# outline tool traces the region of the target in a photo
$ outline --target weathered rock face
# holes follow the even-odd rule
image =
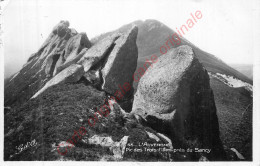
[[[133,75],[136,68],[138,55],[138,51],[136,43],[136,40],[138,32],[138,28],[135,26],[127,33],[123,35],[115,41],[115,46],[108,58],[106,63],[104,67],[101,72],[102,72],[103,81],[102,88],[103,89],[107,92],[111,94],[115,94],[119,89],[119,85],[124,85],[122,84],[128,83],[132,86],[133,80]],[[130,94],[131,96],[132,91],[128,91],[120,98],[123,99],[128,98]],[[133,89],[132,87],[130,88]]]
[[[50,80],[46,83],[44,87],[37,92],[32,98],[34,98],[36,97],[50,87],[60,83],[71,83],[76,82],[83,76],[84,72],[83,66],[76,64],[72,64],[72,65],[65,69]]]
[[[219,138],[219,132],[218,119],[216,114],[216,110],[213,93],[210,87],[209,81],[209,77],[206,70],[202,66],[195,56],[191,47],[187,46],[181,46],[160,57],[158,62],[149,69],[140,80],[137,91],[135,95],[132,112],[140,115],[146,119],[148,124],[158,131],[167,134],[172,139],[176,146],[180,146],[181,148],[194,146],[194,148],[208,148],[213,150],[207,157],[217,159],[221,159],[223,150],[221,142]]]
[[[99,41],[93,45],[77,63],[84,66],[85,75],[86,79],[90,82],[95,82],[95,83],[99,89],[103,90],[117,98],[117,100],[121,100],[120,104],[124,103],[126,105],[124,102],[128,102],[131,97],[132,97],[133,91],[132,85],[133,81],[133,75],[137,64],[138,52],[136,41],[138,30],[136,26],[130,27],[124,32],[115,32]],[[126,86],[127,83],[127,90],[121,91],[120,87]]]

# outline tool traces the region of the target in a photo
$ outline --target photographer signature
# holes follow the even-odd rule
[[[13,155],[9,156],[12,157],[15,155],[19,154],[23,151],[31,147],[35,147],[37,144],[36,140],[35,139],[31,141],[26,143],[25,145],[23,144],[22,144],[17,147],[18,146],[14,147],[19,151],[17,152]]]

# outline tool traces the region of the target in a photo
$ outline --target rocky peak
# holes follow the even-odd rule
[[[79,60],[83,54],[81,51],[85,52],[87,48],[91,47],[91,44],[86,34],[87,33],[79,33],[79,35],[75,29],[69,29],[69,21],[60,21],[53,29],[49,36],[42,45],[38,51],[30,56],[27,62],[20,71],[17,75],[16,75],[8,82],[5,93],[5,104],[9,105],[21,103],[27,100],[31,97],[41,88],[52,78],[62,70]],[[16,82],[21,82],[22,84],[17,87]]]
[[[68,23],[70,22],[66,21],[63,20],[59,22],[58,25],[55,26],[52,32],[55,34],[56,34],[60,37],[63,37],[66,33],[70,32],[70,29],[68,28],[70,24]]]

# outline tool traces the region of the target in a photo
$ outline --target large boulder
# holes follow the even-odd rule
[[[55,85],[62,83],[71,83],[76,82],[83,76],[84,72],[83,66],[76,64],[72,64],[72,65],[65,69],[50,80],[46,83],[44,87],[37,92],[32,98],[35,98],[42,93],[47,89]]]
[[[208,74],[196,57],[191,47],[187,46],[181,46],[170,51],[166,54],[159,57],[158,62],[148,69],[140,81],[134,99],[132,113],[141,115],[151,127],[160,132],[164,133],[170,137],[176,147],[185,148],[195,148],[212,149],[211,153],[205,155],[207,158],[216,160],[223,159],[224,156],[222,144],[219,137],[219,130],[218,119],[216,113],[216,108],[213,93],[210,86]]]
[[[138,28],[134,25],[131,29],[122,35],[115,41],[115,45],[109,56],[105,65],[101,71],[102,76],[103,80],[102,89],[111,94],[115,94],[119,100],[123,100],[129,98],[133,92],[133,86],[132,88],[133,79],[133,75],[137,65],[138,53],[138,49],[136,44],[136,40],[138,32]],[[119,87],[124,85],[125,83],[131,86],[128,90],[126,90],[123,92],[118,92],[121,91]]]
[[[66,33],[68,30],[69,25],[70,25],[68,21],[66,21],[62,20],[61,22],[60,20],[60,23],[54,27],[53,32],[53,33],[59,35],[57,36],[63,37]]]

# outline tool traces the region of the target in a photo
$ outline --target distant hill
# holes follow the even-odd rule
[[[246,76],[252,80],[253,80],[253,65],[251,64],[229,64],[229,65]]]
[[[149,20],[141,21],[139,20],[132,23],[126,25],[115,31],[123,32],[124,31],[134,24],[138,26],[139,31],[138,32],[137,42],[138,50],[138,55],[139,67],[144,63],[146,58],[150,59],[151,55],[155,54],[159,57],[161,55],[160,51],[160,47],[165,44],[169,37],[177,32],[174,31],[164,24],[156,20]],[[186,39],[182,37],[180,45],[175,45],[170,48],[174,48],[181,45],[188,45],[192,47],[194,51],[201,63],[205,66],[208,71],[216,73],[220,73],[233,76],[241,80],[252,84],[252,80],[247,77],[231,67],[221,60],[213,55],[202,50],[190,42]],[[108,32],[96,37],[90,41],[94,43],[102,39],[113,32]]]

